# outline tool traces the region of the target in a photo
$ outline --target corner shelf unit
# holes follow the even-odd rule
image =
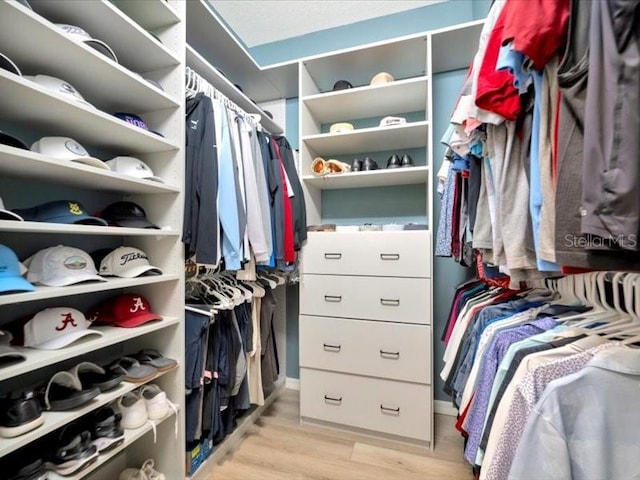
[[[71,368],[82,359],[102,364],[144,348],[153,348],[178,361],[178,367],[153,379],[183,411],[184,393],[184,261],[181,241],[184,173],[184,90],[185,4],[182,0],[108,1],[30,0],[31,10],[15,0],[0,3],[0,50],[17,64],[24,76],[42,74],[59,77],[77,89],[93,107],[44,88],[25,78],[0,69],[0,130],[16,136],[29,146],[43,136],[69,136],[82,144],[93,156],[105,160],[122,155],[135,156],[148,164],[165,183],[142,180],[77,163],[57,160],[31,151],[0,145],[0,194],[7,208],[25,208],[49,201],[72,198],[82,202],[91,213],[117,201],[133,201],[145,209],[148,219],[163,228],[158,230],[12,221],[0,221],[0,243],[11,248],[23,260],[42,248],[62,244],[90,251],[127,245],[142,249],[165,274],[135,278],[111,278],[104,282],[83,283],[64,287],[37,286],[34,292],[0,294],[0,329],[15,327],[15,321],[49,307],[71,306],[85,313],[98,302],[123,292],[136,293],[148,298],[152,309],[164,319],[135,328],[93,327],[102,331],[103,337],[83,339],[64,348],[51,351],[21,348],[27,360],[0,368],[0,392],[18,392],[46,382],[55,372]],[[150,441],[150,425],[126,433],[124,443],[72,478],[116,477],[124,468],[138,466],[153,457],[158,468],[170,479],[184,478],[183,453],[175,444],[184,445],[184,423],[181,412],[176,419],[179,437],[174,438],[174,422],[169,417],[158,422],[158,442]],[[43,412],[44,425],[20,437],[0,439],[0,456],[10,469],[19,467],[21,449],[42,448],[42,441],[53,445],[59,430],[139,386],[126,382],[113,391],[104,393],[86,405],[68,412]],[[115,51],[119,64],[82,43],[69,39],[54,23],[75,24],[106,43]],[[162,136],[124,122],[112,115],[116,110],[140,115],[151,130],[161,132]],[[145,28],[154,29],[161,40],[155,39]],[[160,83],[161,88],[144,79]]]

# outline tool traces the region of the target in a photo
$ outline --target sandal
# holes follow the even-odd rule
[[[125,377],[122,373],[110,371],[106,371],[102,368],[90,362],[82,362],[72,369],[76,372],[84,388],[97,388],[102,392],[110,390],[121,384]]]
[[[44,395],[44,402],[46,410],[57,411],[64,411],[76,408],[85,404],[97,397],[100,393],[100,388],[92,388],[84,389],[78,375],[77,366],[72,370],[58,372],[52,376],[47,385]]]
[[[175,359],[164,357],[159,351],[152,349],[142,349],[134,356],[142,365],[149,365],[156,368],[160,372],[166,372],[176,367],[178,363]]]
[[[157,369],[150,365],[141,365],[137,359],[125,356],[112,363],[108,368],[110,371],[124,375],[125,380],[132,383],[145,383],[155,377],[157,373]]]
[[[100,454],[116,447],[124,442],[124,432],[120,424],[122,417],[121,413],[115,413],[111,407],[106,407],[99,410],[94,414],[92,428],[93,440],[93,444],[97,449]]]
[[[59,442],[64,444],[58,448],[55,453],[45,464],[46,468],[55,472],[63,476],[73,475],[98,460],[98,451],[91,441],[91,434],[87,431],[83,431],[76,435],[68,435],[64,430],[60,437]]]

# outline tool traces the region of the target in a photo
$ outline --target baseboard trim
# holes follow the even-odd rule
[[[434,400],[434,413],[457,417],[458,411],[448,401]],[[290,379],[287,379],[287,383],[288,381]],[[287,388],[289,388],[288,386],[287,384]]]
[[[300,380],[296,378],[287,377],[286,380],[286,388],[289,389],[299,391],[300,389]]]

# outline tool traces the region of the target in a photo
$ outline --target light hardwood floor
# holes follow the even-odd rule
[[[469,480],[473,478],[470,468],[462,457],[462,439],[453,427],[454,417],[435,415],[436,438],[434,451],[417,453],[414,449],[401,446],[391,447],[383,442],[358,435],[314,426],[298,425],[299,393],[288,389],[256,423],[235,451],[227,455],[213,471],[207,480],[417,480]]]

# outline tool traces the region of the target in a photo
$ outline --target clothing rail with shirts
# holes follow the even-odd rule
[[[442,338],[445,344],[445,366],[441,375],[459,413],[456,428],[466,437],[465,456],[482,480],[524,480],[553,479],[600,480],[606,478],[633,478],[639,474],[637,428],[640,421],[640,391],[637,387],[640,378],[640,274],[617,272],[593,272],[584,274],[538,281],[528,290],[516,292],[489,286],[482,282],[468,282],[458,288],[448,324]]]

